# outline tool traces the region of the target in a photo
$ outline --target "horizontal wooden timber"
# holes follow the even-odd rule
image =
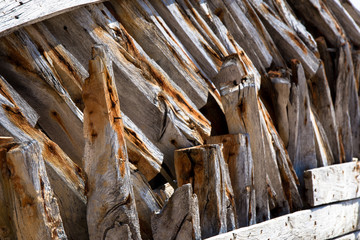
[[[349,162],[347,163],[339,164],[305,171],[304,176],[307,200],[310,206],[318,206],[324,204],[358,198],[360,197],[360,191],[359,193],[360,183],[360,166],[358,162]]]
[[[65,1],[49,0],[3,0],[0,3],[0,36],[3,36],[20,28],[24,26],[29,25],[72,10],[78,7],[88,4],[98,3],[104,0],[67,0]]]
[[[312,209],[299,211],[291,214],[285,215],[280,217],[247,227],[238,229],[227,233],[208,238],[208,240],[225,240],[230,239],[234,240],[243,239],[294,239],[326,239],[340,237],[358,230],[360,226],[359,218],[360,208],[360,198],[343,202],[317,207]]]

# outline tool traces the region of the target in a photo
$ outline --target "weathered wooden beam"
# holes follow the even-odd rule
[[[265,149],[258,108],[257,83],[260,82],[260,78],[255,71],[251,72],[251,61],[244,55],[232,55],[227,58],[214,82],[220,91],[225,112],[225,116],[230,134],[249,133],[250,139],[250,145],[254,162],[254,184],[256,196],[257,215],[257,222],[261,222],[270,218],[268,199],[268,193],[266,183],[266,169],[263,167],[266,161],[265,156]]]
[[[0,65],[0,71],[3,76],[39,115],[40,117],[38,122],[41,127],[77,164],[81,165],[81,161],[83,153],[82,118],[82,113],[75,104],[66,90],[61,83],[59,76],[45,57],[44,54],[31,38],[25,29],[23,29],[0,39],[0,48],[2,53],[1,60],[4,63]]]
[[[329,84],[327,77],[325,73],[326,69],[323,63],[321,63],[316,73],[313,77],[308,80],[307,84],[311,101],[316,117],[321,124],[325,132],[326,142],[329,142],[329,146],[331,151],[332,156],[328,156],[329,164],[339,163],[341,158],[339,138],[338,130],[337,126],[334,106],[331,95]]]
[[[316,72],[319,66],[319,60],[315,55],[304,43],[297,35],[295,31],[281,20],[276,15],[265,2],[257,1],[252,2],[252,3],[265,25],[285,60],[289,62],[291,59],[295,58],[299,60],[302,64],[306,72],[309,76],[313,76]]]
[[[131,179],[135,198],[136,208],[138,215],[140,227],[141,239],[153,239],[153,234],[152,230],[151,217],[154,212],[160,211],[162,204],[157,199],[155,194],[152,190],[146,179],[143,174],[139,171],[131,164]]]
[[[155,212],[151,217],[153,236],[154,240],[176,239],[177,240],[193,239],[199,240],[201,239],[200,218],[199,210],[198,201],[196,194],[193,194],[193,190],[191,184],[184,184],[176,190],[160,212]]]
[[[360,167],[358,162],[350,162],[309,170],[304,173],[306,193],[308,204],[311,206],[316,206],[330,203],[334,202],[343,201],[360,197],[360,193],[358,192],[359,184]]]
[[[184,91],[197,107],[202,107],[206,102],[208,93],[206,81],[196,72],[199,72],[196,61],[186,49],[183,44],[172,31],[164,20],[157,12],[148,1],[141,0],[141,1],[116,1],[104,3],[108,9],[113,11],[114,16],[118,21],[122,23],[129,33],[141,46],[147,54],[159,64],[164,71],[168,73],[177,85]]]
[[[353,19],[358,25],[359,27],[360,25],[360,11],[355,7],[351,1],[347,0],[342,0],[340,1],[342,5]]]
[[[347,201],[323,206],[308,210],[304,210],[283,216],[258,224],[253,225],[249,227],[242,228],[223,234],[209,238],[209,240],[252,239],[256,240],[265,239],[315,239],[331,239],[358,230],[360,225],[358,216],[360,212],[360,199],[356,199]]]
[[[251,225],[256,223],[256,205],[254,183],[254,172],[253,161],[251,153],[249,134],[230,134],[229,135],[215,136],[210,137],[206,141],[207,144],[223,144],[223,154],[225,161],[228,166],[231,182],[234,192],[234,201],[236,208],[237,228]]]
[[[108,59],[107,52],[103,46],[95,45],[93,48],[93,57],[89,64],[89,78],[85,81],[83,89],[83,99],[85,107],[84,112],[84,132],[85,138],[84,161],[84,169],[86,173],[88,190],[87,195],[88,199],[87,206],[87,220],[90,239],[109,238],[134,239],[141,239],[139,222],[131,180],[130,170],[124,136],[124,129],[120,109],[120,104],[115,84],[111,61]]]
[[[358,240],[360,237],[360,231],[357,231],[352,233],[339,237],[333,239],[340,240]]]
[[[288,3],[307,21],[307,24],[309,24],[317,29],[321,35],[325,37],[328,42],[334,47],[338,47],[345,42],[345,34],[343,30],[332,14],[322,0],[289,0]]]
[[[175,165],[178,187],[188,183],[191,183],[194,193],[198,196],[200,217],[201,237],[204,238],[230,231],[231,227],[235,230],[234,221],[235,206],[233,200],[233,192],[229,180],[229,174],[223,156],[221,148],[223,146],[216,144],[205,145],[182,149],[175,151]],[[205,184],[209,187],[204,187]]]
[[[206,75],[212,79],[217,73],[221,65],[221,59],[227,54],[224,48],[221,43],[218,39],[214,40],[221,46],[221,49],[214,49],[211,47],[218,47],[214,45],[210,46],[201,34],[196,28],[188,17],[181,8],[178,3],[174,0],[155,0],[150,2],[151,4],[165,21],[170,28],[175,34],[199,65],[206,74]]]
[[[3,193],[9,207],[8,214],[8,219],[11,222],[13,234],[18,239],[39,239],[43,238],[50,239],[67,239],[59,209],[58,202],[53,191],[48,177],[46,171],[44,160],[42,156],[42,150],[39,144],[35,139],[31,141],[19,144],[10,145],[8,149],[2,148],[6,153],[1,154],[2,184]]]
[[[80,9],[74,12],[59,17],[58,21],[47,20],[45,24],[59,41],[66,45],[71,53],[75,55],[79,60],[87,56],[93,42],[108,45],[110,49],[109,54],[113,61],[116,82],[118,89],[127,89],[119,92],[120,101],[124,103],[122,110],[160,150],[164,155],[164,162],[174,176],[173,155],[175,149],[202,143],[204,138],[210,134],[211,127],[207,119],[199,112],[194,104],[180,89],[173,81],[142,49],[137,43],[106,9],[100,9],[95,6],[91,9]],[[62,34],[64,25],[68,26],[67,31],[72,34],[66,36]],[[74,45],[79,34],[84,41]]]
[[[347,38],[349,38],[352,43],[358,46],[360,46],[360,28],[355,21],[347,11],[342,5],[340,1],[342,0],[327,0],[324,2],[326,5],[334,15],[341,26],[344,30]]]
[[[301,194],[304,185],[303,176],[303,171],[317,167],[316,150],[314,136],[314,132],[312,120],[310,114],[311,107],[310,106],[310,100],[304,71],[300,62],[296,60],[292,60],[292,72],[290,102],[288,106],[289,128],[290,129],[289,136],[289,143],[287,149],[292,163],[300,182],[300,188]]]
[[[64,226],[66,233],[69,238],[84,239],[88,238],[86,222],[86,207],[85,186],[83,172],[61,149],[61,148],[49,139],[45,134],[31,126],[18,107],[16,107],[6,98],[0,95],[0,100],[2,108],[0,108],[1,132],[6,132],[8,136],[12,136],[16,142],[27,142],[35,140],[40,144],[42,156],[45,162],[46,170],[53,190],[58,199],[58,203]]]
[[[28,25],[45,20],[45,19],[56,16],[62,13],[70,11],[87,4],[90,4],[102,2],[104,0],[70,0],[60,4],[58,1],[50,0],[42,1],[44,0],[37,0],[21,1],[12,0],[8,1],[2,1],[0,4],[0,13],[1,11],[0,20],[1,24],[0,29],[0,36],[3,36],[12,32],[24,26]]]

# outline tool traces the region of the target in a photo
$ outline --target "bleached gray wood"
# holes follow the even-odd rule
[[[339,48],[339,55],[337,61],[337,72],[338,72],[336,80],[336,96],[334,104],[336,120],[339,133],[340,149],[343,155],[340,162],[347,161],[351,161],[353,156],[353,150],[352,129],[352,120],[350,116],[350,109],[349,109],[353,95],[352,94],[352,88],[354,80],[354,71],[352,58],[351,54],[350,43],[346,43]],[[351,109],[356,114],[357,109]]]
[[[104,0],[69,0],[65,2],[61,2],[52,0],[26,0],[22,1],[10,0],[5,0],[0,2],[0,13],[1,11],[0,20],[1,23],[0,28],[0,36],[3,36],[20,28],[24,26],[29,25],[60,14],[65,12],[70,11],[87,4],[92,4],[101,2]]]
[[[89,54],[93,42],[109,45],[110,57],[113,61],[115,78],[118,89],[127,89],[119,92],[120,101],[124,103],[122,110],[141,130],[154,145],[158,147],[164,155],[164,162],[174,174],[173,167],[173,151],[178,148],[191,146],[195,143],[201,144],[204,138],[210,134],[210,124],[199,111],[194,104],[179,88],[171,79],[142,49],[120,24],[114,20],[109,11],[102,11],[95,6],[91,9],[81,9],[65,15],[61,15],[57,21],[47,20],[45,24],[56,38],[62,43],[67,46],[70,52],[83,64],[86,59],[82,59]],[[70,35],[63,35],[63,28],[65,24]],[[78,37],[82,39],[81,43],[73,45]]]
[[[269,7],[265,2],[254,1],[253,3],[254,7],[259,13],[263,20],[264,24],[274,40],[277,46],[285,60],[289,61],[295,58],[299,60],[302,64],[306,72],[309,76],[313,76],[316,72],[319,66],[319,60],[314,54],[304,43],[297,35],[297,33],[290,27],[286,25],[283,21],[276,17],[275,13],[271,12]]]
[[[0,39],[0,48],[2,53],[1,60],[4,63],[0,65],[0,71],[3,76],[40,116],[38,123],[44,130],[77,164],[81,165],[81,161],[83,150],[82,121],[83,115],[71,98],[67,91],[63,86],[58,76],[42,53],[26,31],[22,29],[5,37]]]
[[[196,73],[198,71],[197,63],[185,48],[183,44],[172,31],[164,20],[151,5],[148,1],[130,1],[124,2],[112,1],[111,5],[115,10],[117,19],[123,24],[131,36],[141,45],[145,52],[159,64],[165,72],[167,72],[176,83],[188,96],[192,100],[196,106],[200,108],[205,105],[207,98],[207,85],[203,78]],[[107,3],[108,7],[111,3]],[[150,23],[147,19],[151,19]]]
[[[211,80],[217,73],[221,65],[221,57],[216,52],[206,41],[200,33],[195,27],[187,16],[188,15],[184,15],[183,11],[175,0],[156,0],[151,2],[152,5],[166,22],[170,28],[176,35],[189,52],[197,62],[201,68]]]
[[[351,16],[341,4],[340,0],[326,0],[325,4],[330,10],[334,15],[344,30],[347,38],[349,38],[352,43],[359,46],[360,44],[360,28],[355,21]]]
[[[211,144],[182,149],[175,151],[175,165],[178,187],[188,183],[192,185],[194,193],[198,196],[200,217],[201,237],[205,238],[229,231],[232,227],[234,230],[234,218],[235,208],[233,200],[233,194],[228,171],[222,153],[222,146],[217,144]],[[209,187],[204,187],[205,184]]]
[[[131,180],[130,170],[124,136],[124,129],[120,109],[120,104],[115,83],[111,61],[107,55],[107,51],[104,46],[98,45],[93,46],[93,57],[89,64],[89,70],[90,76],[85,82],[83,89],[83,98],[85,107],[84,112],[84,134],[85,138],[84,161],[84,169],[87,175],[88,196],[87,209],[87,220],[90,239],[109,238],[122,237],[122,239],[141,239],[139,222]]]
[[[329,143],[330,150],[332,156],[328,155],[329,164],[339,163],[341,158],[340,153],[339,135],[336,121],[334,105],[332,99],[328,80],[325,73],[326,69],[323,63],[321,63],[317,72],[313,77],[308,80],[308,84],[309,93],[316,117],[320,123],[323,129],[325,134],[324,141]]]
[[[162,204],[157,200],[155,195],[143,174],[139,171],[133,166],[130,166],[131,170],[131,179],[133,187],[134,194],[137,212],[138,214],[140,227],[141,239],[153,239],[153,235],[151,227],[151,217],[154,212],[160,211]]]
[[[39,118],[39,116],[34,110],[15,90],[0,74],[0,90],[2,95],[6,97],[11,102],[16,106],[19,107],[20,111],[24,114],[25,118],[27,119],[31,126],[35,126]]]
[[[304,25],[299,21],[291,8],[288,4],[287,1],[281,0],[271,0],[269,1],[263,1],[268,3],[268,5],[273,4],[274,8],[275,9],[276,9],[279,15],[285,23],[295,31],[297,35],[316,56],[318,52],[316,42],[313,36],[309,33]]]
[[[302,199],[300,193],[298,189],[299,181],[292,164],[289,156],[286,150],[285,144],[283,142],[279,134],[276,130],[267,110],[261,100],[259,100],[260,104],[260,109],[266,123],[266,127],[264,131],[269,133],[271,136],[270,140],[276,153],[276,161],[277,165],[275,169],[279,172],[269,172],[269,174],[279,174],[281,179],[281,187],[278,187],[277,191],[283,190],[287,203],[283,203],[284,207],[282,208],[283,212],[277,212],[278,215],[284,213],[284,209],[286,210],[287,204],[291,212],[296,211],[302,209],[303,205]],[[279,198],[279,195],[274,197]]]
[[[350,162],[309,170],[304,173],[307,200],[310,206],[317,206],[334,202],[343,201],[356,198],[359,198],[360,194],[358,190],[359,184],[360,166],[358,162]]]
[[[358,217],[360,210],[360,198],[348,201],[322,206],[308,210],[303,210],[248,227],[239,229],[207,239],[212,240],[228,240],[232,239],[236,240],[245,239],[299,239],[331,239],[357,230],[360,226],[359,218]]]
[[[351,1],[347,0],[342,0],[340,1],[342,5],[353,19],[358,25],[359,27],[360,25],[360,11],[355,7]]]
[[[352,233],[336,238],[333,239],[340,240],[358,240],[360,237],[360,231],[357,231]]]
[[[2,157],[1,161],[2,169],[7,171],[2,171],[3,192],[7,202],[8,208],[11,209],[8,213],[8,218],[11,222],[12,227],[17,239],[39,239],[43,238],[52,239],[68,239],[65,232],[56,197],[52,189],[47,175],[40,145],[35,139],[28,142],[22,143],[9,150]]]
[[[310,114],[310,110],[311,110],[309,94],[304,71],[300,62],[295,59],[292,63],[292,72],[290,102],[288,107],[289,125],[290,132],[289,135],[289,143],[287,149],[292,163],[300,182],[300,191],[302,194],[304,185],[303,176],[303,171],[317,167],[316,150],[314,136],[314,132],[312,120]]]
[[[288,2],[291,6],[295,10],[300,13],[305,20],[310,23],[318,30],[320,34],[324,36],[326,39],[332,46],[337,47],[344,43],[345,43],[345,34],[343,30],[332,14],[322,0],[289,0]]]
[[[198,201],[196,194],[193,194],[193,190],[191,184],[185,184],[176,190],[169,200],[165,205],[161,211],[154,213],[151,217],[153,236],[154,240],[165,240],[169,239],[183,240],[194,239],[199,240],[201,239],[200,218],[199,210]]]
[[[256,202],[257,210],[256,214],[258,222],[266,220],[270,217],[268,201],[268,194],[265,179],[266,171],[263,167],[267,161],[265,158],[265,149],[258,107],[257,83],[260,82],[260,78],[252,68],[251,61],[244,55],[232,55],[227,58],[214,82],[221,94],[227,123],[230,134],[249,133],[250,139],[250,144],[252,155],[254,162],[254,182],[256,197]]]
[[[230,135],[214,136],[211,137],[206,140],[206,144],[223,144],[223,153],[224,159],[229,169],[229,173],[234,193],[234,199],[236,210],[237,228],[251,225],[256,223],[256,202],[255,198],[253,161],[251,153],[249,135],[245,134],[228,134]]]

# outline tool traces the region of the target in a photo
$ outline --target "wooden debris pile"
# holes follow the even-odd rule
[[[360,117],[359,98],[360,60],[360,13],[346,0],[127,0],[64,2],[62,6],[49,2],[50,8],[37,16],[31,11],[38,1],[18,2],[0,3],[3,14],[0,18],[0,170],[0,239],[201,239],[239,229],[222,237],[246,236],[262,238],[258,231],[278,237],[288,238],[297,234],[296,226],[307,222],[301,229],[310,233],[306,237],[331,238],[359,230],[358,213],[359,200],[348,200],[358,198],[357,187],[341,192],[358,178],[358,166],[348,167],[349,162],[360,155]],[[340,217],[336,209],[341,205],[350,206],[343,213],[345,228],[334,230],[331,235],[308,231],[314,225],[331,226],[325,219]],[[343,178],[329,178],[332,170],[310,173],[306,170],[343,163]],[[347,183],[334,190],[328,190],[322,178]],[[301,209],[343,200],[347,202],[308,210]],[[289,230],[280,229],[278,224],[295,226]],[[76,6],[96,2],[71,10]],[[279,216],[302,210],[284,217]]]

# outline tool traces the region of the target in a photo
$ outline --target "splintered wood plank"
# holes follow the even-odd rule
[[[272,12],[269,6],[265,2],[259,1],[254,1],[253,3],[254,7],[257,11],[263,20],[264,24],[274,40],[277,46],[285,60],[289,61],[294,58],[297,58],[302,64],[306,72],[309,76],[313,76],[316,72],[318,68],[319,64],[319,60],[315,55],[297,35],[297,34],[292,28],[287,25]]]
[[[93,57],[89,64],[89,69],[90,77],[85,81],[83,89],[83,98],[85,107],[84,112],[84,134],[85,138],[84,161],[84,169],[87,175],[88,192],[87,213],[87,220],[90,239],[108,238],[135,239],[141,239],[139,222],[131,180],[130,170],[124,136],[124,129],[120,109],[120,104],[114,80],[112,65],[107,55],[107,51],[104,46],[98,45],[93,46]]]
[[[265,222],[236,230],[207,239],[210,240],[228,240],[253,239],[255,240],[270,239],[329,239],[341,236],[359,229],[360,225],[359,212],[360,214],[360,199],[355,199],[347,201],[306,210],[300,211],[273,219]]]
[[[86,208],[85,185],[84,174],[82,170],[63,152],[61,148],[48,138],[45,134],[31,126],[18,107],[16,107],[6,98],[0,94],[0,101],[2,108],[0,108],[1,132],[6,131],[9,135],[13,137],[15,142],[26,142],[35,140],[40,144],[42,156],[45,162],[46,170],[53,190],[58,199],[58,203],[61,215],[63,219],[63,223],[67,236],[72,239],[88,239],[86,220]]]
[[[307,199],[308,203],[312,206],[316,206],[320,205],[334,202],[347,200],[360,197],[360,193],[358,190],[360,186],[359,179],[360,181],[360,164],[357,162],[350,162],[309,170],[304,173]]]
[[[232,186],[234,191],[234,200],[236,208],[237,228],[251,225],[256,223],[256,202],[255,198],[253,161],[251,153],[249,134],[228,134],[230,135],[214,136],[211,137],[206,140],[206,144],[223,144],[223,155],[226,163],[227,163]]]
[[[250,137],[250,144],[252,155],[254,162],[254,182],[256,198],[257,213],[256,211],[257,222],[261,222],[270,218],[268,192],[266,184],[266,168],[263,167],[267,162],[264,142],[259,110],[258,109],[258,89],[260,80],[260,76],[252,68],[252,63],[244,53],[239,55],[232,55],[226,58],[221,69],[214,82],[220,91],[226,119],[230,134],[248,133]]]
[[[162,205],[157,199],[155,194],[151,188],[143,174],[139,171],[132,165],[130,165],[131,171],[131,178],[135,199],[136,207],[138,214],[140,227],[140,231],[142,239],[153,239],[153,234],[152,230],[151,217],[154,212],[160,211]]]
[[[22,1],[10,0],[0,1],[0,23],[1,21],[0,30],[0,36],[3,36],[20,28],[24,26],[29,25],[60,14],[77,8],[89,4],[98,3],[104,0],[68,0],[65,2],[61,2],[54,0],[26,0]]]
[[[82,123],[83,115],[72,99],[68,92],[61,83],[61,79],[48,60],[44,55],[44,50],[36,44],[26,30],[22,29],[0,39],[0,48],[2,53],[1,60],[4,63],[0,65],[0,72],[4,77],[37,113],[40,117],[38,123],[45,132],[49,136],[80,166],[83,153],[83,148]]]
[[[201,238],[200,221],[198,201],[196,194],[193,194],[193,190],[190,184],[185,184],[178,188],[170,198],[163,208],[160,212],[155,212],[151,217],[153,236],[154,240],[174,239],[179,240],[185,240],[189,239],[200,240]]]
[[[46,171],[44,160],[42,156],[42,150],[39,143],[35,140],[19,144],[15,144],[7,150],[3,148],[2,151],[8,151],[2,155],[1,164],[2,174],[1,179],[4,196],[7,200],[9,208],[8,217],[12,223],[13,229],[17,239],[67,239],[59,209],[58,202],[53,191],[48,177]]]
[[[353,4],[350,0],[342,0],[340,1],[342,5],[347,11],[356,23],[360,26],[360,12]]]
[[[347,11],[342,5],[340,0],[326,0],[325,3],[334,15],[343,28],[345,32],[347,37],[351,40],[352,43],[358,46],[360,46],[360,28],[355,21]]]
[[[304,71],[300,62],[296,60],[292,60],[292,72],[290,102],[288,106],[289,128],[289,143],[287,149],[292,163],[300,182],[300,191],[302,191],[304,185],[303,176],[303,171],[317,167],[316,150],[313,125],[310,113],[311,109],[310,104],[310,99]]]
[[[227,165],[224,160],[221,148],[223,146],[216,144],[211,144],[182,149],[175,151],[175,165],[177,182],[179,186],[189,183],[192,185],[194,193],[197,195],[199,203],[201,237],[204,238],[230,231],[229,226],[235,228],[233,225],[234,219],[235,208],[233,200],[233,195],[231,184],[229,181],[229,174],[227,169]]]

